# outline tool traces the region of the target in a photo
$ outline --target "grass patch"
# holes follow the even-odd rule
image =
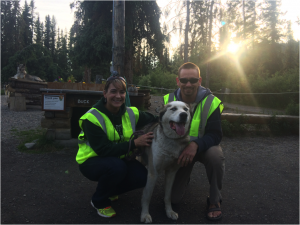
[[[295,103],[294,101],[291,101],[288,105],[285,111],[287,115],[299,116],[299,103]]]
[[[20,140],[20,144],[17,147],[19,151],[29,153],[44,153],[53,152],[61,150],[63,146],[57,144],[53,141],[46,138],[46,129],[37,129],[25,130],[21,131],[15,128],[10,131]],[[29,149],[24,145],[27,143],[34,143],[32,142],[36,143],[34,147],[30,149]]]
[[[3,89],[1,89],[1,95],[5,95],[5,90]]]

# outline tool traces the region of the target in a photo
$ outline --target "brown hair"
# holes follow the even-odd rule
[[[120,87],[120,85],[125,92],[126,90],[126,85],[124,81],[120,79],[114,79],[107,81],[105,85],[104,89],[107,94],[110,83],[111,84],[112,84],[116,87]]]
[[[189,62],[184,63],[183,66],[182,64],[178,70],[178,78],[180,78],[180,73],[182,69],[196,69],[198,73],[199,78],[201,77],[200,74],[200,70],[198,66],[193,63]]]

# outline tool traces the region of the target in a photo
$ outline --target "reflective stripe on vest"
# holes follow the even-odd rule
[[[101,125],[104,132],[107,134],[106,125],[103,117],[96,109],[92,109],[88,111],[85,113],[90,113],[95,116]],[[135,115],[132,109],[128,107],[126,107],[126,110],[129,116],[133,133],[135,132],[136,126]],[[85,141],[78,139],[78,144],[80,144],[84,143]],[[82,130],[80,134],[83,134],[83,132]],[[89,142],[87,141],[85,142],[87,143]],[[88,146],[90,146],[89,143]]]
[[[201,118],[198,132],[198,136],[190,136],[190,139],[191,141],[196,139],[199,138],[203,137],[205,130],[206,123],[208,118],[208,113],[212,103],[215,97],[216,96],[210,95],[207,96],[204,106],[202,111],[202,101],[200,106],[201,114]],[[192,124],[191,125],[192,127]]]
[[[169,97],[168,102],[170,102],[174,101],[175,97],[174,92],[173,92],[169,94]]]
[[[115,129],[112,124],[110,120],[108,120],[108,125],[104,122],[109,118],[104,118],[105,113],[103,116],[97,109],[92,108],[83,115],[80,120],[79,123],[80,128],[82,129],[82,124],[82,120],[89,118],[88,120],[94,124],[102,128],[105,133],[110,141],[114,141],[114,135],[116,135],[116,140],[120,140],[120,137]],[[123,141],[128,141],[130,137],[136,129],[136,124],[138,120],[139,116],[139,112],[136,108],[132,108],[126,107],[126,113],[122,116],[123,136],[124,137]],[[76,157],[76,161],[80,164],[89,158],[97,156],[96,151],[95,153],[90,145],[89,141],[84,139],[84,134],[83,129],[78,136],[78,141],[79,149]],[[124,154],[118,158],[124,158],[125,156]],[[86,114],[92,114],[87,117]],[[130,155],[133,153],[131,152],[128,154]],[[109,127],[105,126],[109,125]]]

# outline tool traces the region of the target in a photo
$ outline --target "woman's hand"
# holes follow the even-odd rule
[[[152,140],[154,137],[153,132],[149,132],[149,133],[143,135],[134,140],[135,145],[138,149],[138,147],[150,146],[152,142]]]

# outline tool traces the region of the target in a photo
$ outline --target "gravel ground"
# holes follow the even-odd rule
[[[1,95],[1,140],[5,140],[11,137],[11,129],[25,130],[34,129],[38,127],[40,127],[41,122],[41,118],[44,113],[43,111],[39,110],[37,110],[37,107],[28,108],[26,111],[19,112],[13,111],[10,110],[7,105],[7,100],[5,95]]]
[[[118,214],[115,218],[109,219],[99,217],[90,205],[90,198],[97,184],[88,180],[81,175],[75,160],[77,149],[64,149],[58,152],[43,154],[30,154],[17,151],[18,141],[8,132],[14,127],[21,130],[31,129],[40,126],[40,120],[43,112],[33,109],[22,112],[13,112],[8,109],[2,95],[1,110],[2,133],[1,147],[1,224],[29,223],[40,224],[50,223],[71,224],[106,224],[110,223],[119,224],[139,223],[141,208],[140,203],[142,190],[135,190],[120,196],[119,200],[112,205]],[[230,138],[224,137],[221,143],[224,152],[226,165],[222,194],[223,198],[222,210],[224,219],[217,223],[230,224],[299,224],[299,136],[282,136],[278,137],[266,136],[250,136]],[[211,222],[205,219],[206,207],[206,198],[209,188],[203,165],[199,163],[194,166],[189,186],[184,198],[180,204],[174,205],[173,210],[179,213],[179,219],[175,222],[165,216],[163,199],[164,193],[164,176],[160,177],[155,188],[150,205],[150,211],[154,223],[166,224],[173,223],[205,224]],[[150,112],[155,113],[155,108],[162,104],[162,98],[153,96],[151,100]]]

